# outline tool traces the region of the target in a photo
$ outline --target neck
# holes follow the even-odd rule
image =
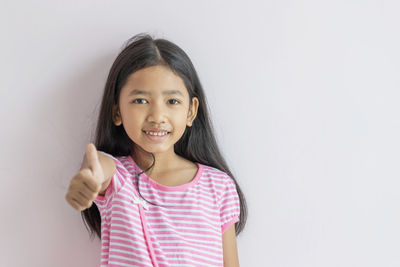
[[[163,152],[158,153],[154,153],[155,163],[153,167],[147,172],[147,174],[156,173],[161,173],[171,168],[176,164],[180,157],[174,152],[173,146],[170,150]],[[134,152],[132,156],[135,162],[140,168],[140,169],[145,170],[150,167],[153,163],[153,158],[150,152],[145,151],[140,146],[135,146]]]

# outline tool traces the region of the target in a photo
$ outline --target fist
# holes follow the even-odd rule
[[[91,207],[94,199],[96,198],[100,191],[104,180],[104,175],[103,170],[99,161],[96,147],[91,143],[87,145],[85,154],[80,171],[73,177],[70,183],[68,191],[65,197],[68,203],[76,210],[81,211]]]

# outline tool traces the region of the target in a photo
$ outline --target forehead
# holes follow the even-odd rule
[[[121,93],[127,96],[140,94],[151,95],[162,94],[167,92],[169,94],[175,94],[185,96],[189,95],[182,79],[168,68],[163,66],[152,66],[137,71],[128,76],[126,83],[122,89]]]

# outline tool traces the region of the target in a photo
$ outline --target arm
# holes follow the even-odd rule
[[[99,160],[103,170],[105,177],[105,179],[100,190],[99,195],[104,196],[105,192],[109,185],[111,181],[111,179],[114,175],[116,171],[116,166],[112,158],[109,157],[99,152],[98,153]]]
[[[235,230],[235,224],[233,224],[223,233],[222,237],[223,241],[223,251],[224,267],[238,267],[239,265],[238,255],[237,248]]]

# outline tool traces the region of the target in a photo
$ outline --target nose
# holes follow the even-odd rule
[[[165,111],[163,106],[159,103],[155,103],[151,104],[147,118],[148,121],[151,122],[158,124],[164,123],[166,121],[165,116]]]

